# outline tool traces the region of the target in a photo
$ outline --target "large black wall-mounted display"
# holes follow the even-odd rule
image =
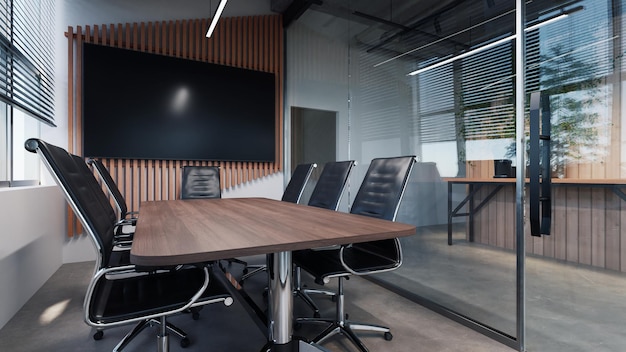
[[[136,159],[243,161],[275,162],[275,122],[276,118],[274,74],[155,54],[85,43],[83,49],[83,149],[85,157]]]

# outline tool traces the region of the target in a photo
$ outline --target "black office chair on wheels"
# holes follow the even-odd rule
[[[296,166],[282,196],[281,201],[284,201],[294,203],[299,203],[309,179],[313,171],[318,165],[314,163],[304,163]],[[246,265],[243,276],[239,280],[240,284],[252,276],[267,270],[267,264],[259,264],[257,265]],[[270,258],[268,254],[266,262]]]
[[[137,220],[138,212],[134,211],[129,211],[126,200],[120,191],[116,183],[105,165],[99,159],[88,158],[86,162],[95,170],[116,205],[118,216],[118,222],[121,227],[117,235],[117,239],[120,241],[125,241],[129,244],[132,240],[135,225]]]
[[[311,195],[307,204],[311,206],[332,210],[337,210],[348,179],[352,169],[356,162],[351,160],[345,161],[330,162],[326,163]],[[309,294],[323,294],[333,296],[335,295],[334,291],[305,288],[302,284],[300,267],[296,266],[294,277],[294,294],[304,300],[304,302],[312,308],[314,312],[314,317],[320,317],[319,309],[315,302],[310,298]],[[317,250],[337,249],[337,246],[326,248],[317,248]]]
[[[98,159],[88,158],[86,163],[94,169],[106,187],[108,192],[114,201],[118,211],[120,221],[125,222],[131,225],[135,225],[136,223],[138,212],[134,211],[129,211],[126,200],[122,194],[110,173],[104,164]]]
[[[220,171],[219,166],[184,166],[182,170],[181,195],[180,199],[204,199],[221,198]]]
[[[293,172],[291,177],[285,189],[281,198],[281,202],[282,201],[294,203],[299,203],[303,194],[304,190],[313,171],[318,165],[314,163],[305,163],[297,165]]]
[[[94,176],[81,158],[71,154],[61,148],[48,144],[38,139],[28,139],[25,144],[26,150],[38,154],[62,190],[67,201],[81,222],[86,232],[90,237],[96,249],[97,256],[95,273],[89,284],[84,302],[84,319],[87,324],[97,329],[94,339],[103,338],[103,329],[127,324],[136,323],[136,327],[120,341],[114,350],[118,351],[125,347],[130,340],[145,328],[155,323],[160,326],[159,339],[159,352],[168,350],[168,330],[182,336],[181,345],[185,346],[189,344],[189,340],[185,333],[168,323],[166,317],[211,303],[221,302],[228,306],[233,302],[221,280],[214,280],[213,267],[208,263],[162,268],[138,267],[118,258],[115,243],[116,215]],[[129,253],[127,249],[120,253]]]
[[[346,319],[344,309],[343,278],[352,275],[368,275],[397,269],[402,264],[402,253],[399,239],[393,239],[343,245],[339,249],[318,251],[314,250],[308,250],[293,252],[293,263],[313,275],[318,283],[328,283],[331,278],[338,278],[338,284],[336,302],[336,315],[334,319],[309,318],[300,318],[296,319],[297,324],[310,323],[329,325],[311,341],[321,343],[329,337],[339,333],[347,337],[363,352],[369,351],[354,332],[358,330],[383,332],[386,340],[392,340],[392,335],[388,327],[377,325],[352,322]],[[392,158],[380,158],[372,160],[364,179],[356,195],[351,208],[350,213],[390,220],[395,220],[400,202],[407,184],[410,173],[415,161],[414,156]]]

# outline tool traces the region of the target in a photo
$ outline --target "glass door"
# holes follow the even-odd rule
[[[550,154],[544,154],[540,163],[551,165],[542,172],[550,172],[551,189],[540,195],[551,201],[542,205],[551,211],[551,220],[539,236],[532,236],[531,228],[526,227],[526,350],[534,351],[621,351],[626,345],[626,333],[622,327],[626,321],[626,305],[623,298],[626,291],[626,215],[625,123],[621,101],[623,96],[624,33],[623,14],[624,2],[620,0],[583,0],[567,8],[575,10],[565,18],[539,29],[536,46],[526,49],[538,52],[538,81],[543,115],[549,112],[550,132]]]

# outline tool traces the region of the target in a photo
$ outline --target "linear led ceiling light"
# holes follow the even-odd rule
[[[460,59],[496,46],[508,41],[515,39],[516,35],[512,35],[469,51],[434,64],[414,71],[407,74],[408,75],[415,75],[433,69]],[[526,32],[537,29],[548,24],[558,21],[567,17],[573,13],[584,9],[583,5],[569,10],[565,10],[555,16],[528,27],[523,30]]]
[[[509,41],[515,38],[515,34],[510,36],[506,37],[491,43],[452,57],[448,59],[434,64],[414,71],[409,73],[408,75],[416,75],[418,74],[452,62],[457,60],[488,49]]]
[[[212,20],[206,35],[207,38],[210,38],[215,28],[223,10],[227,2],[227,0],[221,0],[219,5]]]

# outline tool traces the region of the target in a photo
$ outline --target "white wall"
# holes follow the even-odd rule
[[[0,329],[15,314],[62,264],[61,248],[65,231],[65,202],[59,188],[52,186],[47,187],[36,187],[10,188],[0,189],[0,226],[1,230],[0,235],[0,285]]]

